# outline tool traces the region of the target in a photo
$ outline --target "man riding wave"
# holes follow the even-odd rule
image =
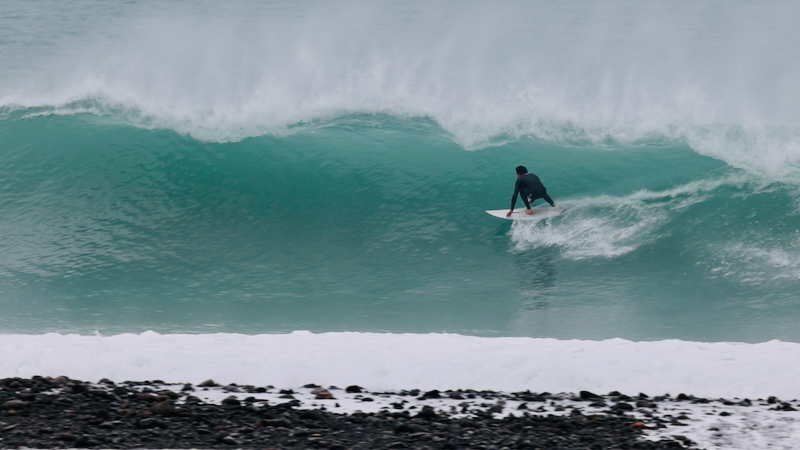
[[[538,176],[528,172],[526,166],[516,166],[517,180],[515,184],[515,189],[511,201],[511,209],[505,217],[510,217],[513,213],[516,202],[517,196],[521,194],[522,200],[526,207],[525,211],[528,215],[533,214],[531,205],[534,201],[541,198],[550,204],[553,208],[560,209],[554,202],[551,197],[547,194],[546,189],[541,182]]]

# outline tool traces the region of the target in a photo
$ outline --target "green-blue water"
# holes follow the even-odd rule
[[[221,15],[211,2],[188,6],[149,2],[78,2],[50,16],[20,1],[0,7],[0,53],[13,61],[0,74],[0,332],[244,332],[331,331],[448,332],[492,336],[760,341],[769,339],[800,340],[800,192],[797,180],[798,93],[789,81],[800,72],[796,64],[739,42],[770,42],[795,36],[778,24],[766,34],[731,25],[746,19],[757,25],[783,15],[784,3],[755,18],[743,3],[709,24],[668,8],[671,16],[619,2],[596,18],[582,8],[593,3],[567,2],[563,8],[505,2],[492,19],[482,16],[488,5],[472,3],[448,25],[439,28],[435,19],[456,6],[445,2],[418,9],[385,3],[330,6],[310,2],[291,7],[278,2],[249,6],[243,1]],[[539,175],[556,202],[570,209],[564,216],[535,223],[517,223],[491,218],[483,210],[508,208],[519,163]],[[657,36],[635,24],[656,17],[663,32]],[[526,19],[550,27],[551,34],[526,29]],[[712,20],[714,1],[693,12]],[[760,61],[749,69],[728,71],[743,60]],[[598,44],[608,60],[583,52]],[[652,49],[673,48],[657,58]],[[736,96],[728,89],[749,85]],[[199,26],[211,20],[212,33]]]

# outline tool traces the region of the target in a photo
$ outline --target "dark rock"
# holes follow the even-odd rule
[[[163,396],[173,400],[176,400],[180,398],[180,394],[170,390],[163,390],[158,392],[159,396]]]
[[[86,392],[88,392],[90,388],[89,385],[81,383],[77,383],[79,384],[72,384],[71,389],[72,393],[78,394]]]
[[[63,433],[55,437],[59,440],[70,442],[72,442],[77,441],[79,437],[77,435],[70,433]]]
[[[353,385],[346,387],[345,391],[348,393],[362,393],[363,388],[360,387],[356,385]]]
[[[230,396],[222,400],[222,404],[227,405],[236,406],[240,406],[241,402],[234,396]]]
[[[631,404],[623,402],[618,402],[620,403],[617,403],[611,407],[611,410],[628,411],[633,411],[634,407]]]
[[[394,429],[394,433],[427,433],[428,429],[418,424],[413,423],[409,424],[402,424],[398,426]]]
[[[4,404],[7,408],[12,409],[19,409],[27,407],[29,404],[29,402],[13,399],[15,400],[10,400],[5,402]]]
[[[121,397],[124,396],[128,395],[129,391],[127,387],[121,386],[117,386],[112,390],[113,394]]]
[[[199,384],[198,386],[203,387],[215,387],[218,385],[211,379],[209,379]]]
[[[437,390],[430,390],[432,391],[425,392],[422,396],[423,399],[436,398],[441,398],[440,392]]]
[[[239,441],[234,438],[230,436],[225,436],[219,441],[227,445],[237,446],[242,444]]]
[[[78,448],[86,448],[95,446],[99,444],[97,441],[91,440],[88,436],[84,435],[82,436],[81,436],[74,442],[74,446]]]
[[[580,391],[579,395],[581,399],[588,400],[597,400],[602,399],[602,397],[589,391]]]
[[[409,438],[410,439],[418,441],[429,441],[432,439],[432,435],[429,433],[421,432],[417,432],[419,433],[413,433],[408,436]]]
[[[334,399],[333,395],[327,390],[322,388],[317,388],[311,391],[311,393],[315,395],[315,399]]]
[[[158,427],[159,428],[168,428],[168,425],[166,423],[151,417],[149,418],[144,418],[140,419],[136,422],[136,426],[140,428],[146,429]]]
[[[155,425],[156,419],[152,418],[144,418],[139,420],[136,424],[139,428],[151,428],[157,426]]]
[[[314,421],[319,420],[320,416],[320,415],[317,411],[313,410],[308,410],[304,411],[300,411],[298,415],[301,419]]]
[[[277,405],[278,408],[288,408],[290,409],[295,407],[299,407],[302,403],[298,400],[294,399],[293,400],[283,403]]]
[[[175,413],[175,409],[173,401],[170,399],[163,401],[156,404],[151,407],[150,410],[153,414],[164,416],[173,416]]]
[[[767,400],[768,405],[769,404],[773,404],[777,403],[778,400],[777,399],[775,396],[769,396]]]
[[[420,417],[426,419],[432,419],[438,416],[433,407],[429,406],[430,405],[425,405],[422,410],[418,413],[417,417]]]
[[[263,420],[261,422],[261,426],[273,427],[288,428],[292,428],[292,423],[288,420],[284,418],[279,419]]]
[[[487,411],[491,413],[502,413],[503,407],[504,406],[498,405],[494,405],[490,407],[489,407]]]
[[[142,393],[144,394],[140,394],[136,397],[140,400],[150,402],[155,402],[159,401],[158,396],[148,393]]]

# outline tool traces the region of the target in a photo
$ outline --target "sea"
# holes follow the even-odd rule
[[[40,375],[198,382],[215,375],[219,381],[287,385],[357,382],[379,388],[608,389],[716,395],[800,395],[800,387],[780,377],[800,371],[800,5],[795,1],[690,0],[432,1],[3,0],[0,13],[0,377]],[[507,221],[488,216],[485,210],[510,208],[517,164],[538,175],[564,214],[536,221]]]

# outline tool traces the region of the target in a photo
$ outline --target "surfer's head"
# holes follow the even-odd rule
[[[528,171],[526,167],[521,165],[516,167],[516,171],[517,175],[523,175],[527,173],[528,173]]]

